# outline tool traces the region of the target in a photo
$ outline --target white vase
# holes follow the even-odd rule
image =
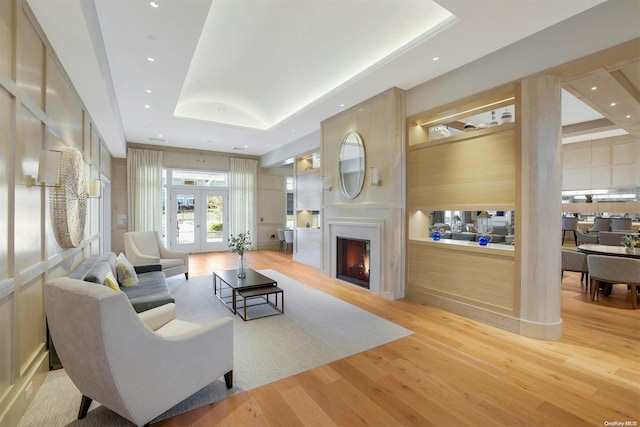
[[[238,276],[240,278],[246,278],[246,272],[243,254],[240,254],[237,260],[237,264]]]
[[[634,254],[634,247],[629,246],[625,246],[625,252],[628,254]]]

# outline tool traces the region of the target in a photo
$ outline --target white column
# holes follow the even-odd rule
[[[522,136],[520,182],[518,215],[516,219],[519,230],[520,279],[520,334],[539,339],[559,339],[562,334],[562,321],[560,313],[561,261],[561,248],[560,244],[562,207],[561,202],[562,177],[561,106],[561,81],[558,77],[544,76],[521,81],[520,114]]]

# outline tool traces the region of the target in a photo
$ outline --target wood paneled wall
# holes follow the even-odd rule
[[[515,145],[515,130],[513,124],[506,124],[499,127],[497,131],[493,129],[482,130],[470,135],[462,134],[467,138],[449,141],[448,143],[425,146],[414,146],[409,148],[407,185],[407,197],[411,207],[427,207],[431,210],[512,210],[515,204],[515,172],[516,168]]]
[[[53,232],[49,202],[51,189],[40,187],[26,188],[26,174],[37,176],[40,150],[54,150],[67,147],[79,149],[84,155],[87,179],[110,178],[111,156],[72,85],[24,0],[1,0],[0,5],[0,425],[15,425],[42,381],[49,367],[44,308],[44,284],[47,279],[65,274],[87,256],[100,251],[100,199],[89,199],[84,239],[78,248],[64,250],[58,245]]]
[[[515,104],[516,86],[510,84],[407,118],[407,125],[407,200],[408,222],[406,296],[410,299],[440,307],[517,333],[518,327],[519,267],[516,262],[517,248],[506,246],[481,248],[474,242],[445,241],[435,242],[428,237],[428,212],[436,210],[464,210],[468,211],[501,210],[515,211],[520,154],[519,147],[519,122],[464,133],[437,140],[428,140],[428,127],[450,122],[452,116],[464,116],[466,111],[489,110],[505,103]]]

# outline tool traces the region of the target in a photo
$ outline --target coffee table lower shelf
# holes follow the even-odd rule
[[[237,310],[238,315],[245,321],[282,314],[284,313],[284,290],[276,286],[265,286],[263,287],[257,287],[240,290],[237,291],[238,295],[242,297],[241,305],[237,304],[237,308],[242,310]],[[247,314],[247,309],[253,307],[259,306],[262,305],[269,305],[276,311],[270,314],[266,314],[249,318]],[[263,302],[254,303],[250,304],[249,301],[256,300],[262,300]],[[274,294],[274,302],[270,301],[270,296]],[[278,305],[278,296],[280,296],[280,305]]]

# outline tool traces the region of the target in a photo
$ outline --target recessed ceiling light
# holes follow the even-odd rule
[[[592,92],[593,91],[597,90],[597,86],[592,86],[594,87],[591,87]]]
[[[163,135],[162,134],[158,134],[159,139],[160,138],[163,138]]]
[[[631,115],[627,115],[624,117],[628,118],[631,118]]]
[[[296,130],[295,129],[291,129],[291,132],[296,132]]]
[[[248,148],[248,145],[244,145],[244,148]]]
[[[156,8],[160,7],[159,6],[159,4],[158,3],[154,1],[150,1],[150,3],[149,3],[151,7]]]
[[[344,104],[340,104],[340,107],[344,107],[346,105]]]
[[[613,107],[614,106],[616,106],[616,104],[617,103],[613,102],[609,105]]]
[[[437,61],[441,58],[439,56],[435,56],[431,59],[433,59],[433,61]]]
[[[155,60],[154,58],[150,57],[149,58],[148,56],[147,61],[152,62],[156,61]]]
[[[149,105],[145,105],[146,110],[147,109],[150,109],[152,107]]]
[[[152,91],[148,89],[146,89],[146,93],[152,93]]]

